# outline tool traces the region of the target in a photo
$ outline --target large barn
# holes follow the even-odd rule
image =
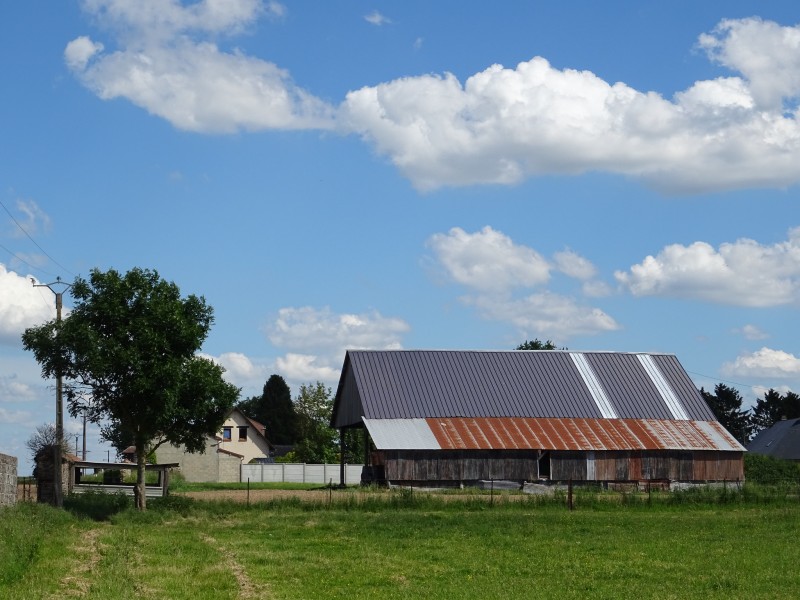
[[[336,395],[331,425],[338,429],[365,428],[374,450],[366,456],[365,479],[397,484],[427,486],[469,485],[484,480],[587,482],[703,482],[743,480],[743,446],[719,423],[674,355],[647,353],[543,351],[386,351],[348,350]]]

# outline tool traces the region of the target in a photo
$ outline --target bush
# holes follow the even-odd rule
[[[797,483],[800,479],[800,464],[791,461],[779,459],[772,457],[758,454],[746,453],[744,456],[744,461],[745,477],[748,482],[769,485],[791,483]]]

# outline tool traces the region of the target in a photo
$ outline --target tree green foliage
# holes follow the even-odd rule
[[[333,408],[333,398],[331,389],[326,387],[318,380],[314,385],[301,385],[299,393],[295,401],[295,408],[298,418],[298,439],[294,449],[294,457],[297,462],[314,463],[333,463],[339,461],[339,452],[337,444],[337,431],[329,426]]]
[[[293,444],[297,439],[297,422],[298,418],[292,401],[290,389],[283,377],[273,373],[264,385],[262,395],[249,398],[239,403],[237,407],[249,417],[263,424],[266,429],[266,436],[272,444]]]
[[[527,340],[519,345],[514,349],[519,350],[553,350],[557,349],[556,345],[550,340],[543,342],[537,338],[533,340]]]
[[[747,410],[741,410],[743,399],[736,389],[720,383],[715,386],[713,394],[701,388],[700,392],[714,414],[721,424],[742,444],[746,444],[749,440],[751,431],[750,416]]]
[[[22,336],[24,348],[32,351],[41,366],[43,377],[54,377],[60,372],[65,379],[65,394],[71,416],[85,412],[90,422],[101,423],[101,432],[106,439],[121,441],[133,440],[137,456],[136,506],[140,509],[146,508],[144,464],[146,456],[164,443],[184,444],[189,452],[203,452],[206,436],[215,434],[238,397],[238,389],[223,380],[221,367],[196,355],[209,332],[213,319],[213,310],[202,297],[191,295],[183,299],[176,284],[161,279],[156,271],[136,268],[123,275],[115,271],[91,270],[89,281],[77,277],[71,289],[76,305],[62,322],[53,321],[26,330]]]
[[[769,389],[764,395],[763,399],[759,399],[753,409],[751,419],[753,430],[756,432],[769,427],[782,419],[791,419],[800,417],[800,395],[793,392],[787,392],[784,396],[773,389]]]

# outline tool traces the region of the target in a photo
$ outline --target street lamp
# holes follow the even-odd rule
[[[63,385],[61,372],[58,372],[56,379],[56,449],[54,453],[54,466],[55,504],[59,507],[63,506],[62,474],[61,465],[61,452],[64,444],[63,429]],[[61,281],[61,277],[57,277],[55,282],[44,284],[37,284],[33,278],[30,279],[34,287],[46,287],[55,294],[56,310],[56,319],[59,324],[62,319],[63,293],[72,286],[71,284]],[[52,286],[65,286],[59,291]]]

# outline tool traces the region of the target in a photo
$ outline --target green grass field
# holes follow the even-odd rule
[[[197,599],[454,598],[796,598],[800,587],[800,503],[795,497],[773,502],[757,495],[695,496],[657,502],[578,498],[577,510],[569,512],[560,501],[499,496],[491,506],[485,496],[469,496],[456,500],[400,492],[368,495],[359,502],[307,503],[289,500],[253,505],[195,501],[175,496],[160,502],[152,501],[148,512],[141,515],[127,508],[130,499],[107,497],[71,499],[67,512],[25,503],[0,512],[0,598]]]

